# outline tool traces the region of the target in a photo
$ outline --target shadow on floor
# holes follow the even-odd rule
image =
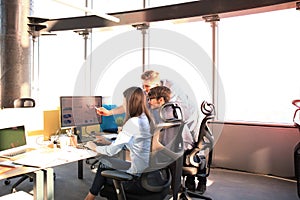
[[[208,186],[205,195],[210,197],[215,200],[298,200],[296,184],[295,180],[281,178],[248,173],[216,168],[212,168],[208,181]],[[77,162],[53,168],[56,175],[54,191],[55,191],[55,200],[83,200],[88,191],[93,179],[94,175],[89,165],[85,164],[84,178],[81,180],[77,178]],[[10,185],[5,185],[4,180],[0,180],[0,196],[10,193]],[[32,190],[32,183],[27,180],[18,187],[18,190],[23,190],[29,192]],[[99,200],[106,199],[99,196],[95,199]],[[17,180],[12,180],[11,186],[12,184]]]

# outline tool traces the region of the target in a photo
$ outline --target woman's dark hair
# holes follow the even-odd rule
[[[142,89],[138,87],[130,87],[123,92],[123,95],[126,101],[126,111],[125,122],[130,118],[139,116],[143,113],[145,113],[148,119],[149,123],[153,122],[149,111],[146,104],[146,97]]]

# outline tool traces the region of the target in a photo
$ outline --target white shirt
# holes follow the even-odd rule
[[[152,136],[150,126],[148,119],[144,113],[141,116],[137,117],[130,118],[124,125],[121,132],[118,135],[116,139],[112,144],[105,146],[98,146],[95,150],[101,154],[111,156],[115,155],[119,152],[126,147],[130,152],[131,166],[126,172],[133,174],[138,174],[143,172],[145,168],[147,168],[149,164],[149,159],[151,147],[151,142]]]

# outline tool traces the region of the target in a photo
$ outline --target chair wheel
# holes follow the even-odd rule
[[[189,200],[189,198],[183,193],[182,193],[179,198],[181,200]]]
[[[8,185],[12,182],[9,180],[5,180],[4,183],[6,185]]]
[[[95,169],[95,165],[91,165],[90,167],[91,169]]]

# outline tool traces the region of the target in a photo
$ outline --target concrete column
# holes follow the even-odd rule
[[[31,72],[31,44],[27,26],[28,20],[27,16],[30,16],[32,0],[0,0],[0,40],[0,81],[0,89],[1,93],[0,100],[0,108],[13,107],[13,103],[14,99],[22,97],[30,97],[31,93],[31,80],[30,76]]]

